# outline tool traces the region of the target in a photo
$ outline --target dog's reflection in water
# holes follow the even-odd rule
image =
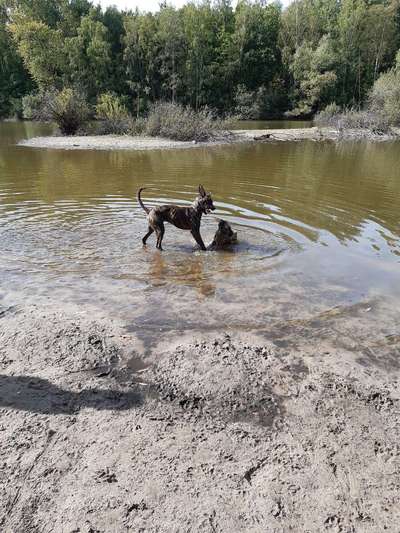
[[[214,274],[215,262],[216,258],[218,262],[217,271],[223,271],[226,275],[231,269],[231,265],[233,258],[233,254],[229,253],[216,255],[212,254],[184,254],[180,253],[172,255],[170,254],[161,254],[158,252],[149,252],[151,257],[148,280],[154,287],[160,287],[168,284],[173,285],[182,285],[196,288],[200,297],[203,298],[214,296],[217,287],[210,277]],[[220,220],[212,242],[207,248],[210,251],[229,249],[230,245],[237,243],[237,235],[226,221]],[[207,272],[207,264],[211,269],[210,273]]]
[[[151,255],[151,261],[149,271],[148,281],[155,287],[161,287],[170,284],[182,285],[196,288],[201,298],[209,297],[215,295],[216,285],[209,279],[204,270],[205,262],[203,256],[192,255],[173,260],[158,252],[153,252]]]

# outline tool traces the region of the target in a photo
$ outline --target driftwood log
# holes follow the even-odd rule
[[[253,140],[258,141],[263,141],[271,139],[271,134],[265,134],[263,135],[255,136],[254,135]]]

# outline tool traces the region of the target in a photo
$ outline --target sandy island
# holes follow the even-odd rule
[[[174,141],[169,139],[140,136],[133,137],[112,135],[82,136],[65,137],[61,136],[36,137],[21,141],[18,145],[36,148],[47,148],[75,150],[86,150],[90,149],[105,150],[142,150],[190,148],[244,142],[262,142],[295,141],[307,140],[316,141],[348,139],[369,139],[375,141],[386,141],[398,138],[400,131],[394,129],[391,135],[373,134],[367,130],[347,130],[343,132],[330,128],[310,127],[312,128],[282,129],[245,130],[235,130],[226,135],[208,142],[194,142]]]
[[[196,532],[367,532],[397,531],[400,520],[399,496],[400,484],[400,430],[398,370],[357,363],[357,352],[352,361],[334,346],[314,346],[318,354],[309,359],[300,351],[265,340],[242,339],[221,333],[220,337],[194,339],[182,345],[155,349],[150,359],[142,361],[135,351],[133,335],[113,320],[85,316],[80,313],[51,312],[35,307],[17,310],[5,309],[0,314],[0,472],[0,530],[6,533],[23,532]]]

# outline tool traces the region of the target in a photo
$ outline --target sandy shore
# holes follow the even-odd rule
[[[100,136],[84,136],[64,137],[60,136],[38,137],[27,140],[21,141],[19,145],[37,148],[47,148],[77,150],[90,150],[94,149],[101,150],[138,150],[169,149],[186,148],[196,146],[196,143],[188,142],[174,141],[162,138],[156,138],[141,136],[136,137],[112,135],[104,135]]]
[[[367,138],[374,141],[387,141],[396,138],[392,135],[373,135],[365,130],[348,130],[344,133],[330,128],[322,128],[312,127],[310,128],[285,129],[243,130],[232,131],[229,135],[212,141],[199,143],[193,142],[172,141],[168,139],[139,136],[135,137],[111,135],[95,136],[85,136],[63,137],[59,136],[37,137],[21,141],[18,145],[36,148],[46,148],[76,150],[144,150],[190,148],[240,142],[258,142],[296,141],[307,140],[315,141],[349,139],[362,139]],[[397,136],[399,132],[394,132]]]
[[[400,431],[398,371],[360,364],[342,357],[339,351],[330,350],[312,358],[276,342],[247,342],[222,334],[217,338],[204,337],[181,345],[155,349],[147,361],[141,361],[132,335],[116,322],[30,307],[22,311],[3,310],[0,319],[0,530],[6,532],[184,532],[366,532],[397,531],[400,520],[398,501],[400,486]]]

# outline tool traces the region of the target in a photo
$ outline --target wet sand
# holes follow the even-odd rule
[[[2,482],[0,490],[0,530],[6,532],[27,531],[99,532],[172,532],[183,531],[218,532],[267,532],[308,531],[363,532],[397,531],[400,518],[398,499],[400,484],[399,368],[364,364],[365,354],[348,354],[331,344],[304,336],[302,348],[300,330],[294,329],[298,349],[292,348],[290,342],[274,342],[248,335],[246,339],[222,333],[218,336],[197,335],[180,346],[160,342],[144,361],[136,350],[135,337],[117,320],[98,316],[85,317],[83,310],[52,311],[35,306],[23,309],[3,309],[0,321],[0,465]],[[398,342],[390,348],[397,353]]]
[[[36,148],[47,148],[77,150],[144,150],[190,148],[217,145],[238,142],[259,142],[292,141],[310,140],[314,141],[337,140],[345,138],[354,139],[361,139],[365,138],[376,141],[384,141],[393,140],[394,136],[398,136],[400,132],[394,130],[392,135],[385,135],[373,134],[366,130],[349,130],[343,132],[330,128],[310,127],[312,128],[284,129],[242,130],[236,130],[211,141],[205,142],[194,142],[173,141],[169,139],[140,136],[135,137],[111,135],[95,136],[83,136],[63,137],[59,136],[37,137],[21,141],[19,145]]]

